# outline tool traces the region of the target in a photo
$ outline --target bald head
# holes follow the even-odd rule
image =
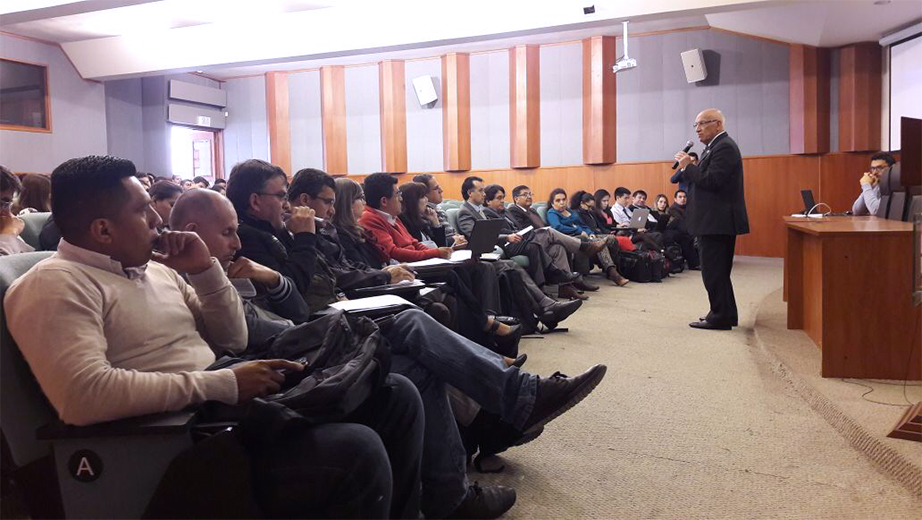
[[[208,189],[191,189],[180,196],[172,210],[170,222],[171,229],[178,231],[195,231],[208,247],[210,252],[225,268],[233,259],[236,252],[240,247],[240,242],[237,233],[238,222],[237,215],[232,204],[228,199],[216,192]]]
[[[180,230],[189,224],[199,224],[206,220],[214,219],[216,214],[222,209],[230,205],[230,201],[216,192],[206,189],[194,188],[183,193],[177,200],[170,215],[170,228],[174,230]]]
[[[718,134],[725,131],[725,117],[719,109],[714,108],[710,108],[704,110],[697,115],[695,122],[695,129],[700,141],[706,145],[712,141]]]

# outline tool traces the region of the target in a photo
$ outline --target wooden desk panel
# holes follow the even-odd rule
[[[922,380],[922,307],[913,307],[911,299],[912,245],[911,225],[869,217],[817,219],[785,219],[788,230],[788,253],[785,260],[785,291],[788,303],[788,328],[804,330],[822,350],[822,377],[844,377]]]

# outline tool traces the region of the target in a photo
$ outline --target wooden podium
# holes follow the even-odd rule
[[[836,377],[921,380],[922,375],[922,308],[912,305],[912,224],[873,217],[831,217],[819,218],[785,217],[787,232],[787,248],[784,265],[784,293],[787,304],[787,329],[803,329],[822,350],[822,377]]]

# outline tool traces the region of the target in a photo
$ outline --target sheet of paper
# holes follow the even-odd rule
[[[453,251],[450,260],[452,262],[461,262],[472,259],[472,251],[468,249],[460,250]]]
[[[534,229],[532,225],[522,229],[516,232],[515,234],[522,236],[530,232]]]
[[[394,295],[380,295],[378,296],[341,301],[330,304],[330,307],[348,312],[362,311],[403,305],[413,307],[417,307],[404,298]]]
[[[406,264],[412,268],[423,267],[428,267],[448,264],[452,263],[450,261],[445,259],[439,258],[434,258],[415,262],[411,262]]]
[[[480,255],[480,259],[486,261],[496,261],[500,259],[501,255],[497,253],[484,253]]]

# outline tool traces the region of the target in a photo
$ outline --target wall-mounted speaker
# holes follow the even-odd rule
[[[432,107],[438,101],[438,96],[433,78],[427,75],[425,76],[421,76],[413,79],[413,84],[419,104],[423,107]]]
[[[707,71],[702,53],[699,49],[693,49],[681,53],[681,57],[686,77],[688,83],[693,83],[705,80],[707,77]]]

